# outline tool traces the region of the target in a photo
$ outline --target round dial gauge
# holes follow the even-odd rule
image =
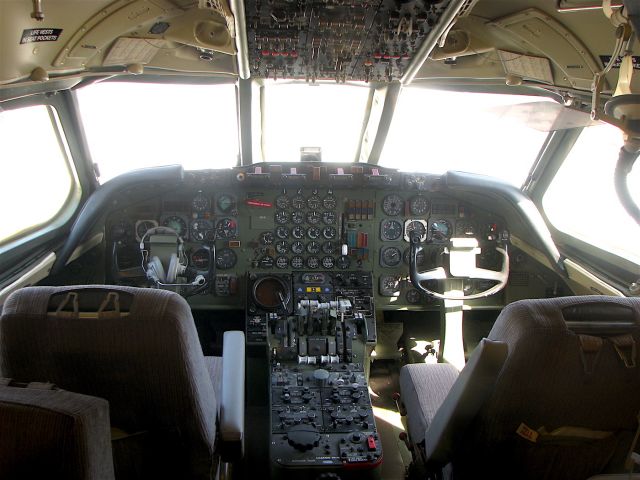
[[[285,195],[281,195],[277,197],[275,202],[278,209],[285,210],[289,208],[291,203],[289,198]]]
[[[381,227],[381,236],[382,240],[392,241],[397,239],[401,237],[403,230],[402,224],[398,221],[391,219],[387,219],[382,222]]]
[[[229,269],[234,267],[237,261],[237,254],[231,249],[226,247],[217,250],[215,258],[216,268],[223,270]]]
[[[290,295],[290,291],[282,280],[276,277],[266,276],[265,277],[258,279],[253,286],[252,296],[255,303],[264,308],[271,309],[279,308],[282,304],[284,299],[285,304],[289,301]]]
[[[382,209],[385,214],[389,216],[396,216],[403,212],[404,201],[400,196],[396,194],[391,194],[384,197],[382,204]]]
[[[218,238],[227,239],[231,238],[235,238],[237,234],[237,223],[234,219],[228,218],[224,218],[217,222],[216,229],[216,233]]]
[[[421,303],[421,293],[414,289],[411,289],[406,292],[406,299],[408,303],[412,304],[416,304]]]
[[[287,227],[283,226],[278,226],[276,229],[276,236],[280,239],[288,239],[289,237],[289,230]]]
[[[182,237],[186,233],[187,229],[187,225],[184,219],[178,216],[170,216],[164,219],[163,226],[173,229],[178,235]]]
[[[226,194],[221,194],[217,199],[217,206],[219,211],[224,213],[228,213],[235,209],[236,205],[235,199],[232,195]]]
[[[314,269],[318,268],[320,264],[320,260],[315,256],[309,256],[306,261],[306,264],[307,268]]]
[[[203,248],[201,248],[192,253],[191,258],[191,263],[196,269],[201,271],[204,270],[208,270],[210,260],[209,251]]]
[[[140,220],[136,222],[135,227],[137,239],[139,241],[141,240],[149,229],[157,227],[158,223],[154,220]]]
[[[291,218],[293,223],[298,225],[303,223],[305,219],[305,216],[303,212],[299,211],[294,211],[292,214],[292,218]]]
[[[322,215],[322,219],[324,223],[328,225],[332,225],[336,223],[336,216],[335,212],[329,211],[324,211]]]
[[[435,221],[430,225],[429,230],[430,236],[433,241],[439,242],[443,242],[448,241],[451,235],[451,227],[450,223],[446,220],[441,219],[436,221]]]
[[[204,212],[210,209],[210,202],[209,198],[200,191],[196,195],[192,200],[192,209],[196,212]]]
[[[289,247],[288,243],[284,240],[280,240],[275,243],[275,248],[277,253],[282,255],[288,253],[289,249]]]
[[[291,243],[291,251],[295,254],[300,254],[304,252],[304,245],[302,242],[298,241]]]
[[[294,209],[299,210],[303,209],[306,205],[306,201],[302,195],[295,195],[297,196],[293,197],[292,202],[291,202]]]
[[[424,241],[426,238],[426,229],[425,225],[422,221],[416,220],[410,220],[405,223],[405,239],[409,242],[414,231],[420,236],[420,241]]]
[[[397,266],[402,260],[402,255],[399,249],[395,247],[384,247],[381,251],[380,258],[380,262],[381,266],[385,266],[390,267]]]
[[[412,215],[420,216],[424,216],[428,213],[430,205],[429,201],[426,197],[421,195],[418,195],[411,198],[409,208]]]
[[[307,251],[311,254],[315,254],[319,253],[321,248],[319,243],[315,241],[312,241],[307,244]]]
[[[350,267],[350,259],[347,255],[342,255],[337,259],[336,263],[337,267],[344,270]]]
[[[314,240],[319,238],[321,234],[321,232],[319,228],[317,227],[310,227],[307,232],[308,239],[309,238]]]
[[[322,234],[325,239],[326,239],[330,240],[335,238],[337,234],[337,231],[335,227],[328,226],[324,228],[323,227]]]
[[[336,251],[337,246],[334,242],[328,241],[323,243],[322,248],[323,253],[330,255],[334,254]]]
[[[304,228],[305,227],[297,226],[292,229],[291,233],[294,238],[299,240],[300,239],[304,238],[306,232]]]
[[[307,222],[310,224],[315,225],[319,223],[321,219],[322,218],[320,213],[316,211],[312,211],[307,214]]]
[[[206,239],[210,238],[214,228],[212,222],[205,220],[195,220],[191,222],[190,231],[191,239],[195,241],[202,241]]]
[[[299,269],[303,268],[304,264],[304,259],[300,256],[293,256],[290,263],[292,268]]]
[[[260,244],[266,246],[272,245],[275,241],[275,237],[273,233],[273,232],[268,231],[270,232],[263,232],[260,236]]]
[[[315,195],[312,195],[312,196],[308,198],[307,203],[308,208],[311,210],[317,210],[320,206],[322,202],[319,196]]]
[[[326,256],[322,258],[322,267],[325,269],[331,269],[334,267],[335,263],[335,259],[331,256]]]
[[[423,250],[417,253],[417,262],[418,266],[423,266],[425,263],[426,256],[425,255],[425,251]],[[410,263],[410,247],[408,247],[405,251],[403,255],[403,259],[405,263],[405,264],[409,265]]]
[[[324,208],[328,210],[332,210],[336,208],[337,203],[335,197],[332,195],[328,195],[323,199],[322,204]]]
[[[288,267],[289,263],[287,257],[283,256],[278,256],[275,261],[275,266],[280,269],[285,269]]]
[[[275,222],[278,224],[283,225],[289,222],[289,214],[285,211],[277,211],[275,215]]]

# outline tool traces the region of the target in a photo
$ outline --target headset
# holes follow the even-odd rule
[[[149,279],[154,282],[160,284],[174,284],[179,276],[186,271],[188,264],[184,249],[184,241],[176,231],[168,227],[154,227],[146,231],[140,241],[140,249],[142,256],[142,267]],[[171,254],[166,272],[162,262],[159,256],[155,255],[150,256],[151,246],[150,244],[149,249],[145,248],[145,241],[153,235],[175,235],[177,247],[177,251]]]

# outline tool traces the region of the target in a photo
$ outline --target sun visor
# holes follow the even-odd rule
[[[534,129],[545,132],[590,126],[602,123],[602,122],[592,120],[589,113],[583,112],[569,108],[554,102],[532,102],[492,108],[487,111],[514,122],[518,122]]]

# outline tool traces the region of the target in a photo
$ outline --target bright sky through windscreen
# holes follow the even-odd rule
[[[364,86],[325,84],[312,85],[304,84],[280,84],[276,83],[268,83],[265,88],[265,113],[264,138],[265,160],[269,162],[294,162],[300,160],[300,147],[322,147],[322,161],[337,162],[352,162],[358,160],[355,158],[370,89]]]
[[[526,96],[452,92],[419,88],[406,88],[401,92],[390,129],[380,159],[381,165],[408,171],[420,171],[439,174],[451,170],[457,170],[494,176],[520,187],[525,179],[548,133],[533,128],[506,115],[494,112],[496,108],[532,102],[550,102],[552,100]]]
[[[162,165],[181,164],[187,169],[206,169],[236,166],[238,153],[238,139],[235,88],[234,84],[214,85],[151,84],[140,83],[102,82],[78,90],[80,109],[93,161],[99,164],[101,184],[121,173],[139,168]]]

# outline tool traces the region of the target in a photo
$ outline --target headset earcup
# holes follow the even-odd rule
[[[171,256],[167,272],[166,279],[167,283],[175,283],[177,277],[179,262],[177,254],[173,253]]]
[[[167,280],[165,273],[164,268],[160,259],[158,256],[152,256],[148,264],[147,268],[149,273],[152,269],[160,282],[166,282]]]

